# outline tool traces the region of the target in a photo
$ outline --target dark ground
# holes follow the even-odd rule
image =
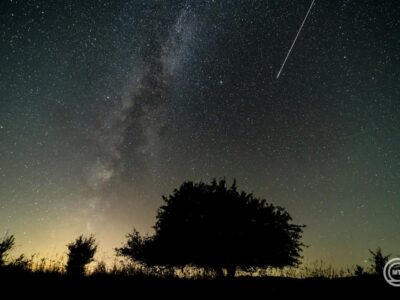
[[[320,278],[300,279],[272,277],[257,278],[251,277],[242,277],[231,279],[224,278],[218,279],[192,279],[160,278],[140,276],[97,275],[80,278],[72,278],[65,275],[57,274],[29,273],[1,273],[0,278],[0,299],[20,299],[20,297],[60,299],[58,298],[77,299],[87,298],[88,299],[108,297],[112,298],[121,297],[128,299],[144,299],[143,296],[174,297],[182,297],[186,298],[215,296],[217,294],[238,296],[248,298],[258,298],[265,299],[288,296],[303,297],[316,297],[323,299],[335,296],[336,298],[361,297],[384,299],[388,296],[391,298],[400,296],[400,288],[392,287],[379,277],[372,276],[331,279]]]

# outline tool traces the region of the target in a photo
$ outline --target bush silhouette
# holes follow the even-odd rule
[[[13,248],[15,243],[15,239],[14,235],[10,235],[6,234],[2,239],[0,242],[0,266],[4,265],[5,263],[5,259],[9,251]]]
[[[372,256],[370,260],[371,264],[371,269],[372,273],[377,274],[383,274],[383,270],[385,265],[388,261],[391,255],[383,255],[382,251],[380,247],[378,247],[376,251],[369,250]]]
[[[300,242],[303,226],[291,224],[291,217],[282,207],[274,206],[243,191],[238,192],[235,180],[229,188],[224,179],[218,182],[214,179],[210,184],[202,183],[185,182],[168,197],[162,196],[165,204],[159,208],[153,236],[142,236],[135,230],[127,236],[127,243],[122,247],[116,249],[118,255],[122,255],[151,266],[160,266],[181,267],[187,265],[212,269],[221,276],[226,272],[228,276],[234,276],[238,267],[243,270],[251,270],[255,267],[279,267],[298,265],[303,244]]]
[[[68,259],[66,268],[67,274],[77,276],[83,276],[85,273],[85,266],[89,263],[93,261],[93,257],[96,252],[97,248],[96,241],[93,236],[85,237],[81,235],[73,242],[67,245],[69,251],[68,254]]]
[[[354,268],[354,276],[360,277],[366,275],[366,273],[363,267],[359,265],[356,265]]]

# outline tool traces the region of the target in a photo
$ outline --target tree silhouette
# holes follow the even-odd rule
[[[391,254],[384,256],[380,247],[378,247],[376,251],[369,250],[372,256],[370,260],[371,264],[371,271],[376,274],[383,274],[383,270],[385,265],[388,261],[391,255]]]
[[[81,235],[73,242],[67,245],[69,251],[68,254],[68,259],[66,268],[67,274],[78,276],[83,276],[85,272],[85,266],[89,263],[93,261],[93,257],[96,252],[97,248],[96,241],[93,236],[85,237]]]
[[[4,265],[5,263],[5,259],[7,255],[7,251],[8,253],[13,247],[15,243],[15,239],[14,235],[10,235],[6,234],[2,239],[0,242],[0,266]]]
[[[291,217],[282,207],[274,206],[243,191],[238,192],[235,180],[229,188],[224,179],[218,182],[214,179],[210,184],[202,183],[185,182],[168,197],[162,196],[165,204],[159,208],[153,236],[142,236],[135,230],[127,236],[127,243],[122,247],[116,249],[117,254],[128,257],[151,266],[155,265],[181,267],[187,265],[214,269],[217,274],[223,275],[225,269],[228,276],[234,276],[238,267],[244,270],[251,270],[255,267],[280,267],[296,265],[299,261],[303,244],[300,242],[303,226],[291,224]]]

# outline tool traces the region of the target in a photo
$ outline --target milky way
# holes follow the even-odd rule
[[[143,232],[151,232],[162,195],[169,193],[185,180],[210,180],[215,177],[236,178],[240,188],[287,208],[296,223],[306,224],[304,242],[310,246],[305,251],[305,261],[321,259],[338,266],[364,264],[370,249],[381,246],[385,252],[399,253],[400,238],[396,231],[400,220],[399,182],[400,176],[400,73],[400,4],[395,1],[317,1],[278,81],[276,75],[310,5],[310,1],[266,1],[262,0],[220,1],[108,1],[104,0],[70,3],[66,1],[15,1],[1,1],[0,71],[0,232],[8,231],[16,235],[18,246],[14,254],[39,252],[48,256],[65,253],[65,244],[81,233],[94,233],[100,243],[100,256],[112,258],[113,248],[123,243],[125,234],[135,227]]]
[[[115,99],[116,106],[105,112],[104,119],[100,121],[96,136],[99,154],[90,171],[87,183],[94,193],[88,204],[92,208],[86,213],[90,215],[93,211],[98,209],[98,205],[110,204],[101,196],[104,189],[112,187],[109,183],[115,177],[120,176],[123,171],[127,148],[135,156],[129,158],[134,168],[142,167],[141,171],[148,173],[151,179],[157,178],[159,153],[162,149],[161,131],[168,125],[168,90],[175,74],[179,71],[187,58],[187,45],[192,37],[193,20],[189,15],[189,6],[185,5],[179,12],[167,33],[165,38],[159,36],[159,26],[154,27],[154,32],[147,33],[158,43],[145,44],[143,53],[134,58],[135,62],[131,77],[124,88],[124,92]],[[153,7],[155,22],[161,22],[158,11]],[[93,226],[88,226],[90,230]]]

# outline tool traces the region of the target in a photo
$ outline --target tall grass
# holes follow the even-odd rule
[[[216,273],[210,269],[188,266],[180,268],[152,267],[147,267],[141,264],[125,259],[121,259],[108,263],[103,260],[96,261],[91,264],[85,273],[89,276],[109,275],[122,276],[136,276],[147,277],[170,278],[189,278],[196,279],[216,277]],[[353,276],[355,275],[354,269],[335,268],[331,265],[321,260],[317,261],[304,263],[297,267],[287,267],[280,269],[274,268],[256,269],[251,272],[238,271],[236,276],[245,276],[260,277],[267,276],[304,279],[307,278],[323,278],[332,279]],[[10,258],[6,266],[15,270],[28,272],[65,274],[66,257],[61,255],[57,255],[53,258],[41,258],[36,254],[29,257],[22,255],[15,258]]]
[[[269,268],[260,270],[256,272],[256,276],[271,276],[286,277],[303,279],[308,278],[323,278],[332,279],[345,277],[354,276],[354,272],[349,268],[336,268],[329,264],[328,264],[321,260],[316,261],[304,263],[297,267],[286,267],[281,269],[273,268]]]

